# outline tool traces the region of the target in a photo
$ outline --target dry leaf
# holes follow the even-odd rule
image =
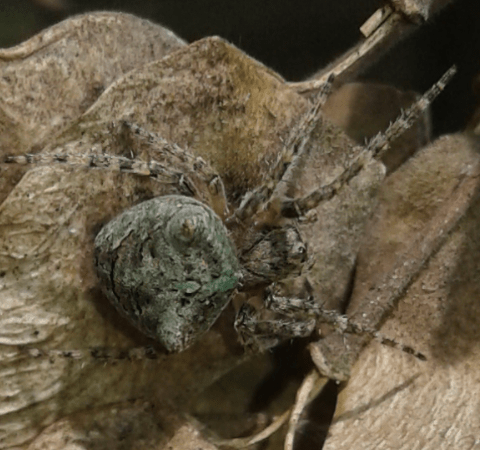
[[[0,87],[2,94],[0,109],[2,116],[2,130],[0,147],[3,151],[23,153],[34,147],[44,147],[46,137],[61,130],[88,109],[112,82],[127,72],[148,62],[160,59],[167,54],[182,47],[186,44],[170,31],[160,26],[128,14],[118,13],[94,13],[71,18],[43,31],[27,41],[13,48],[0,50]]]
[[[26,448],[65,448],[64,436],[76,448],[114,448],[126,439],[132,448],[207,446],[197,435],[198,427],[176,414],[190,398],[243,360],[238,354],[229,313],[197,344],[180,355],[162,355],[156,360],[125,360],[105,365],[98,359],[33,358],[24,348],[75,349],[102,346],[126,349],[150,343],[116,315],[100,293],[92,265],[92,241],[99,228],[120,210],[149,197],[179,192],[177,185],[162,184],[133,175],[69,167],[49,166],[31,169],[14,188],[0,207],[0,284],[2,299],[0,369],[4,383],[0,392],[4,399],[0,405],[0,448]],[[276,74],[218,38],[209,38],[182,48],[157,61],[142,65],[122,76],[105,77],[111,84],[97,101],[89,95],[89,108],[79,119],[75,118],[84,111],[81,100],[61,125],[67,127],[53,138],[51,125],[38,142],[48,142],[42,154],[87,153],[93,149],[121,155],[132,148],[135,157],[150,158],[160,153],[158,143],[132,139],[133,145],[123,147],[113,125],[125,119],[157,133],[207,160],[208,173],[218,172],[225,182],[228,198],[234,203],[248,190],[262,184],[265,173],[273,163],[289,130],[308,104]],[[314,265],[310,269],[316,294],[329,306],[340,309],[349,289],[349,282],[363,234],[364,222],[375,206],[375,195],[386,172],[382,164],[368,159],[361,172],[334,199],[321,205],[312,217],[300,226],[311,243]],[[460,154],[451,154],[433,171],[427,156],[436,153],[429,148],[392,178],[407,189],[405,197],[423,192],[418,205],[404,207],[404,213],[413,215],[412,227],[421,237],[424,225],[415,214],[419,208],[428,220],[434,212],[450,210],[450,226],[461,217],[473,184],[476,188],[476,159],[468,151],[463,135],[450,145]],[[295,192],[302,195],[334,178],[360,150],[339,129],[322,120],[314,132],[313,156],[303,173]],[[37,142],[30,130],[43,121],[45,103],[38,105],[40,113],[15,117],[3,111],[2,122],[12,129],[8,143],[14,153]],[[369,260],[359,265],[360,279],[375,282],[376,276],[389,274],[391,260],[384,261],[383,242],[366,242],[361,258]],[[371,365],[355,372],[342,400],[343,409],[358,407],[357,396],[372,398],[370,390],[346,392],[357,380],[361,386],[375,377],[379,391],[394,378]],[[388,305],[379,312],[362,304],[365,295],[357,281],[350,315],[372,313],[366,320],[375,325],[384,318]],[[201,176],[193,179],[199,196],[219,212],[224,197],[213,198]],[[416,362],[408,378],[403,378],[385,397],[416,384]],[[452,193],[464,195],[462,205],[445,199],[438,211],[427,210]],[[363,343],[347,336],[354,360]],[[419,166],[428,182],[415,184],[420,179],[414,168]],[[390,245],[389,237],[372,224],[372,229]],[[349,424],[355,431],[360,422],[355,415]],[[131,399],[149,399],[149,404],[127,402]],[[369,436],[376,441],[387,426]],[[409,325],[408,332],[416,338],[419,331]],[[436,191],[439,178],[450,182],[441,184],[441,193]],[[89,81],[78,90],[83,93],[93,84]],[[406,233],[401,244],[410,244],[410,233]],[[335,448],[336,431],[334,427],[330,445]],[[371,267],[380,267],[373,276],[368,270],[372,258]],[[24,104],[23,90],[14,101]],[[466,339],[463,351],[468,354],[470,339]],[[339,428],[350,419],[340,416]],[[334,342],[336,334],[319,344]],[[374,448],[372,441],[365,441],[365,448]],[[437,371],[444,376],[446,365]],[[379,419],[389,417],[384,410]]]
[[[130,401],[92,410],[81,411],[65,419],[60,420],[45,429],[28,448],[28,450],[41,450],[59,448],[66,450],[77,450],[81,448],[108,450],[121,450],[127,448],[134,448],[138,450],[160,450],[164,449],[187,450],[196,450],[200,448],[207,450],[217,450],[215,446],[203,438],[198,430],[198,424],[180,417],[171,411],[153,406],[150,402]]]
[[[117,13],[93,13],[71,18],[42,32],[18,46],[8,49],[0,49],[0,90],[2,94],[0,101],[0,152],[4,154],[19,154],[39,151],[51,137],[61,131],[89,108],[112,82],[127,72],[148,62],[157,60],[186,44],[169,30],[145,20],[127,14]],[[0,177],[0,202],[4,199],[13,186],[19,181],[24,172],[23,167],[10,167],[7,176]]]
[[[0,435],[0,448],[24,445],[47,426],[63,418],[74,428],[82,428],[83,421],[76,414],[137,398],[148,399],[162,406],[172,404],[179,407],[195,393],[211,383],[226,370],[241,362],[228,334],[222,339],[221,323],[208,333],[199,344],[180,354],[162,356],[157,360],[122,361],[107,365],[96,359],[69,360],[62,358],[33,358],[27,353],[19,352],[19,345],[45,349],[84,349],[97,346],[128,349],[149,343],[119,317],[99,292],[92,264],[92,244],[95,234],[105,221],[130,205],[153,196],[176,192],[175,187],[123,173],[57,166],[32,168],[19,182],[1,206],[1,252],[0,256],[2,300],[1,363],[3,376]],[[128,118],[148,128],[155,128],[196,152],[196,145],[207,152],[228,150],[237,156],[236,174],[218,157],[217,169],[227,180],[242,176],[245,186],[258,182],[258,154],[273,155],[281,145],[281,137],[298,111],[304,109],[306,101],[286,87],[281,80],[256,62],[219,39],[214,38],[200,41],[165,58],[129,73],[111,86],[83,117],[48,145],[44,152],[60,153],[65,150],[87,154],[92,147],[99,146],[108,153],[124,152],[107,126],[111,121]],[[132,147],[141,150],[144,158],[154,157],[158,149],[154,144],[139,144]],[[82,445],[95,449],[96,439],[87,437]],[[198,184],[200,193],[206,189]],[[228,325],[233,334],[231,321]]]
[[[411,346],[427,355],[428,362],[419,362],[410,356],[373,343],[363,353],[353,369],[351,378],[341,393],[330,437],[325,448],[338,450],[344,448],[373,449],[385,448],[408,449],[412,448],[433,449],[443,448],[470,449],[476,448],[480,431],[479,412],[480,404],[477,396],[479,358],[477,317],[479,288],[478,280],[478,219],[479,141],[463,135],[452,135],[440,139],[425,149],[389,178],[380,193],[380,206],[373,222],[368,228],[368,237],[361,251],[350,312],[353,316],[366,297],[393,268],[433,219],[441,229],[446,214],[438,216],[438,212],[450,209],[459,226],[449,235],[449,224],[445,223],[443,238],[447,240],[435,256],[426,264],[401,301],[397,310],[381,329],[381,333]]]

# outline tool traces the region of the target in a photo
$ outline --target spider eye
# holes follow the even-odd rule
[[[118,311],[129,319],[139,330],[159,341],[170,351],[180,351],[184,349],[210,328],[230,299],[230,295],[240,280],[240,270],[235,250],[219,217],[207,206],[189,197],[171,195],[157,198],[142,203],[126,211],[106,225],[97,236],[95,244],[97,271],[102,282],[102,287],[106,295]]]

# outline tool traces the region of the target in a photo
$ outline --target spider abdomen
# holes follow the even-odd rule
[[[239,265],[234,248],[220,219],[209,207],[189,197],[171,195],[153,199],[139,204],[112,220],[100,232],[95,239],[96,266],[105,294],[120,313],[128,318],[139,330],[160,342],[170,351],[182,351],[210,328],[229,301],[230,295],[237,285],[240,277]]]

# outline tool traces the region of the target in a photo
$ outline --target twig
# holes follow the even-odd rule
[[[285,440],[284,450],[293,450],[294,440],[302,412],[311,401],[323,388],[328,380],[327,378],[320,376],[317,370],[312,370],[305,378],[301,386],[297,392],[296,400],[292,410],[289,423],[289,428]]]
[[[394,44],[409,33],[415,29],[418,25],[410,22],[400,13],[394,11],[387,5],[378,10],[362,25],[361,30],[368,35],[365,40],[363,40],[327,67],[316,74],[308,81],[288,83],[293,88],[303,94],[318,90],[322,86],[323,86],[331,75],[335,76],[336,83],[342,84],[351,80],[373,63],[381,54],[385,52]],[[377,24],[378,28],[374,29]]]
[[[291,409],[287,409],[282,415],[278,417],[267,427],[259,433],[253,436],[243,438],[239,438],[220,440],[213,441],[214,445],[241,449],[242,448],[248,447],[264,440],[271,436],[274,433],[286,422],[291,413]]]

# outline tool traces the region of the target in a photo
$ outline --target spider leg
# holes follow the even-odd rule
[[[60,358],[75,360],[86,360],[90,359],[102,362],[127,360],[131,361],[133,360],[158,359],[166,355],[158,351],[153,346],[148,346],[135,348],[123,349],[100,347],[95,347],[83,349],[61,350],[63,349],[42,349],[29,347],[19,346],[18,356],[24,355],[31,358],[48,358],[52,360]]]
[[[152,178],[157,182],[175,187],[179,194],[195,197],[210,204],[218,215],[223,219],[228,213],[228,204],[223,183],[219,175],[200,157],[196,156],[177,145],[168,141],[159,135],[148,131],[135,124],[122,120],[101,124],[103,128],[96,124],[100,129],[89,142],[81,143],[84,147],[70,149],[66,146],[48,147],[42,153],[6,156],[0,158],[0,164],[43,165],[49,166],[56,164],[84,167],[91,169],[100,169],[133,174],[138,176]],[[155,154],[155,159],[143,160],[135,156],[146,149]],[[83,124],[87,129],[92,124]],[[62,150],[54,153],[57,148]],[[121,155],[133,156],[132,158]]]
[[[439,80],[412,105],[404,112],[389,126],[385,132],[378,134],[370,140],[365,149],[373,155],[376,159],[380,158],[390,147],[390,143],[400,136],[403,132],[411,127],[418,119],[435,99],[445,88],[457,72],[457,68],[454,64],[445,72]]]
[[[287,195],[288,191],[293,184],[296,178],[296,173],[303,165],[309,156],[310,145],[308,145],[312,137],[314,130],[323,119],[321,111],[332,90],[334,78],[332,74],[314,99],[312,108],[304,115],[299,123],[293,130],[285,144],[284,151],[292,155],[289,159],[282,155],[280,161],[292,159],[287,168],[280,173],[276,174],[277,183],[272,194],[272,198],[280,198]],[[281,164],[277,161],[277,165]]]
[[[92,168],[108,169],[114,171],[130,173],[157,179],[163,183],[179,183],[184,173],[172,170],[172,161],[176,160],[186,163],[194,169],[201,171],[207,164],[200,158],[192,155],[175,144],[169,142],[160,136],[149,132],[134,124],[124,121],[106,123],[108,138],[100,139],[100,146],[93,143],[89,153],[68,152],[56,153],[45,153],[5,156],[1,162],[6,164],[37,165],[66,164],[72,166],[82,166]],[[144,161],[140,159],[130,158],[109,153],[110,147],[121,147],[124,153],[128,150],[130,154],[135,154],[135,148],[140,145],[140,140],[156,147],[159,160]]]
[[[273,197],[281,197],[283,193],[287,191],[294,176],[299,167],[308,156],[309,144],[313,131],[322,119],[321,110],[331,92],[334,79],[333,75],[331,75],[315,97],[311,108],[302,116],[300,120],[291,132],[288,138],[284,143],[283,148],[274,164],[270,175],[271,179],[262,186],[246,194],[243,199],[239,207],[232,216],[227,219],[227,224],[242,221],[247,217],[251,217],[274,193]],[[288,165],[285,164],[290,161]]]
[[[414,123],[422,114],[432,102],[444,89],[456,72],[456,67],[452,66],[422,97],[396,119],[387,129],[384,133],[380,133],[369,141],[366,147],[362,148],[358,154],[338,177],[334,181],[315,190],[303,197],[296,199],[292,199],[284,198],[280,207],[280,214],[284,217],[296,217],[303,216],[305,213],[314,208],[321,202],[331,199],[341,187],[348,183],[362,168],[366,162],[372,158],[379,159],[389,148],[391,143]],[[282,192],[280,187],[273,192],[272,201],[274,201]],[[279,185],[283,184],[283,180],[277,184]]]
[[[260,317],[260,312],[248,303],[244,303],[240,308],[236,317],[234,326],[240,338],[241,343],[247,348],[264,351],[276,346],[282,342],[290,339],[310,336],[314,331],[316,324],[316,320],[312,318],[304,320],[301,320],[284,316],[282,318],[264,319]]]
[[[265,302],[265,308],[278,313],[293,315],[305,314],[310,315],[315,315],[318,321],[332,325],[336,332],[343,334],[348,333],[362,335],[367,335],[383,344],[392,347],[409,354],[423,361],[426,361],[426,356],[410,347],[405,345],[385,336],[372,328],[366,327],[351,321],[345,316],[334,310],[325,310],[316,302],[312,296],[306,299],[281,296],[276,295],[268,290]]]

